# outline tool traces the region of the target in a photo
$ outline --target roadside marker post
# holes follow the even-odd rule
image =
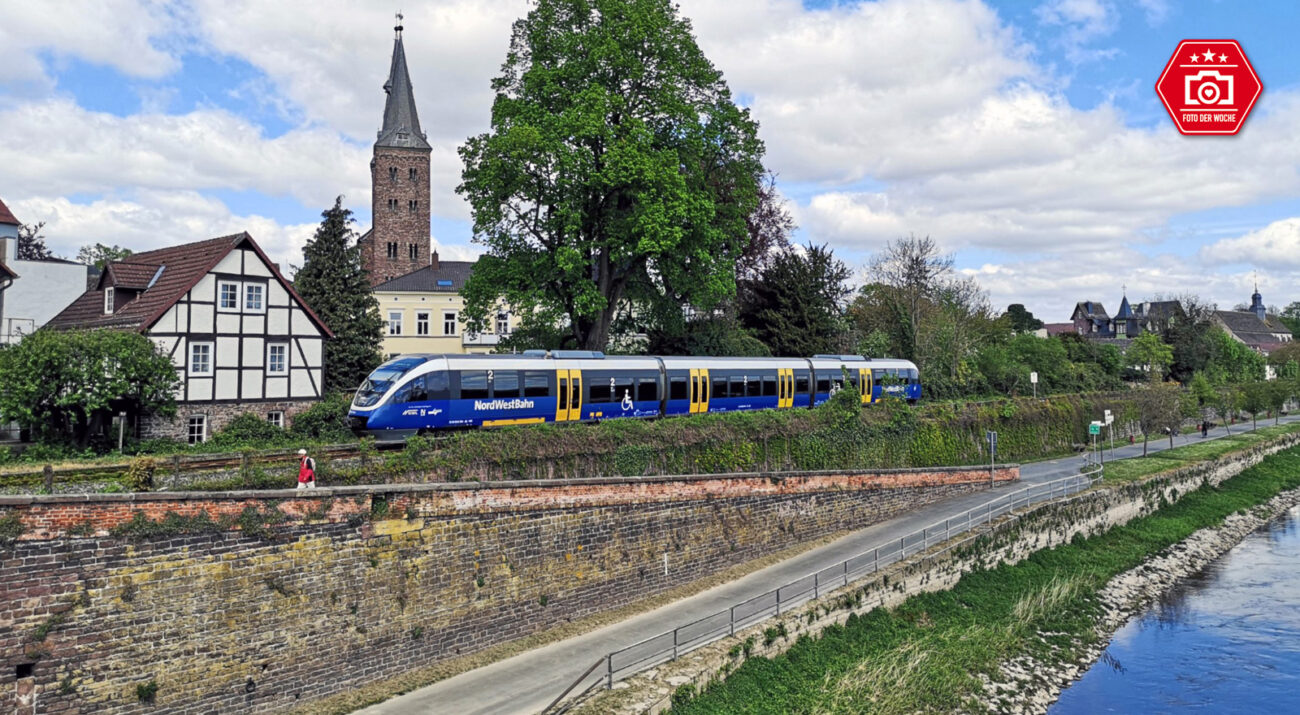
[[[1035,400],[1036,398],[1036,387],[1038,383],[1038,374],[1035,370],[1030,373],[1030,380],[1033,387],[1033,394]]]
[[[986,437],[988,441],[990,450],[990,487],[995,486],[995,468],[997,441],[997,432],[992,430],[986,432]]]

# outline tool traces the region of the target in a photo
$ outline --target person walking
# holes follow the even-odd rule
[[[297,489],[316,488],[316,465],[314,459],[309,457],[305,449],[299,449],[298,454],[300,461]]]

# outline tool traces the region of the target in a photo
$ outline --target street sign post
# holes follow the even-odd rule
[[[1030,380],[1033,387],[1033,392],[1035,400],[1036,398],[1036,387],[1038,383],[1038,372],[1034,371],[1030,373]]]
[[[1104,411],[1105,417],[1104,423],[1108,428],[1108,434],[1109,434],[1112,459],[1114,458],[1114,450],[1113,427],[1114,418],[1111,410],[1108,409]]]
[[[995,485],[995,465],[997,441],[998,436],[996,431],[986,431],[986,437],[989,445],[990,453],[990,481],[991,487]]]
[[[1092,421],[1089,426],[1089,431],[1092,441],[1094,454],[1097,454],[1096,443],[1096,438],[1100,433],[1103,422],[1099,421]],[[1104,452],[1100,456],[1100,462],[1104,465]]]

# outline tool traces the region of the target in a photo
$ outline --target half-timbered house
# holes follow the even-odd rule
[[[147,416],[138,427],[142,437],[170,436],[193,442],[202,442],[240,413],[253,411],[279,426],[287,426],[291,416],[321,399],[324,342],[332,335],[247,232],[138,254],[108,265],[97,284],[48,323],[55,329],[102,328],[139,331],[172,357],[180,382],[177,392],[178,413],[174,419]]]

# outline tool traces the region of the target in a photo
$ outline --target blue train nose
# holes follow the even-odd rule
[[[348,425],[352,432],[359,437],[364,436],[368,422],[368,417],[356,415],[348,415]]]

